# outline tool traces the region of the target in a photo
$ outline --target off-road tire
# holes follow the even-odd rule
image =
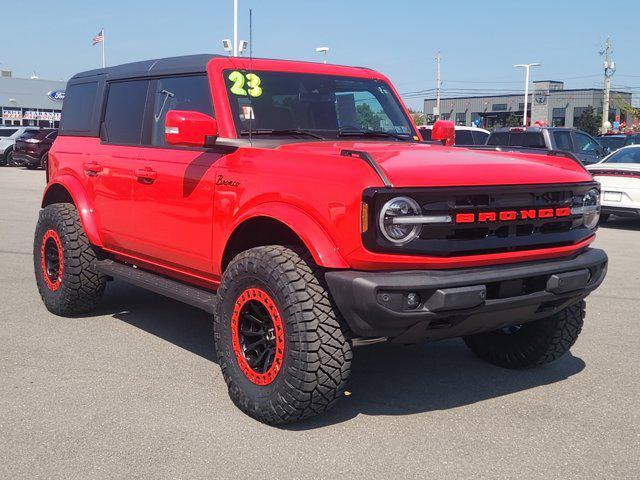
[[[564,355],[575,343],[581,331],[584,322],[585,312],[585,301],[580,301],[547,318],[524,324],[516,331],[512,333],[506,333],[502,330],[498,330],[464,337],[465,343],[476,355],[488,362],[505,368],[516,369],[522,369],[540,366],[556,360]]]
[[[50,204],[41,210],[36,228],[33,253],[35,274],[39,292],[46,307],[50,312],[60,316],[73,316],[88,312],[94,309],[103,295],[107,277],[93,270],[91,264],[96,258],[96,252],[88,240],[84,231],[77,211],[74,205],[66,203]],[[46,238],[51,238],[62,247],[62,265],[61,272],[54,281],[45,279],[47,273],[43,261],[43,244]]]
[[[230,263],[224,274],[218,291],[219,299],[214,324],[214,334],[218,360],[232,400],[242,411],[261,422],[274,425],[294,422],[323,413],[335,404],[342,395],[349,375],[352,356],[348,330],[330,298],[321,269],[317,267],[310,256],[301,250],[276,245],[253,248],[238,255]],[[231,319],[238,301],[247,289],[260,289],[270,296],[279,313],[284,329],[284,356],[281,369],[268,385],[257,385],[244,373],[233,349]]]

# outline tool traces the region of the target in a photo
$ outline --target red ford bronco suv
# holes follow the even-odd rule
[[[283,424],[316,415],[331,407],[345,391],[354,346],[385,340],[405,344],[460,336],[479,357],[502,367],[523,368],[541,365],[561,357],[575,343],[585,316],[584,298],[602,283],[608,259],[603,251],[591,248],[599,214],[599,187],[581,164],[568,156],[475,150],[419,141],[417,129],[389,79],[369,69],[289,61],[198,55],[141,62],[80,73],[69,80],[59,135],[49,153],[49,175],[34,240],[34,265],[38,289],[47,308],[54,314],[73,317],[95,308],[109,280],[117,278],[201,308],[213,314],[216,354],[233,402],[248,415],[268,424]]]

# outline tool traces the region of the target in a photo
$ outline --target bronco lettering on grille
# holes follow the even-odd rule
[[[521,220],[546,219],[553,218],[568,217],[571,212],[569,207],[561,207],[557,208],[531,209],[495,211],[488,211],[476,213],[459,213],[455,215],[455,222],[459,224],[464,223],[482,223],[507,222]]]

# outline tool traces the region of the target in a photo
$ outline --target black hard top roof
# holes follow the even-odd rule
[[[71,78],[70,82],[79,79],[104,75],[108,79],[144,77],[152,75],[162,75],[206,72],[206,66],[211,59],[222,57],[221,55],[209,54],[198,54],[192,55],[155,59],[123,64],[111,67],[96,69],[78,73]]]

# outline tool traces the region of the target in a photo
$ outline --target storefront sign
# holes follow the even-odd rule
[[[56,101],[63,101],[65,97],[65,90],[52,90],[47,93],[48,97],[53,100]]]

